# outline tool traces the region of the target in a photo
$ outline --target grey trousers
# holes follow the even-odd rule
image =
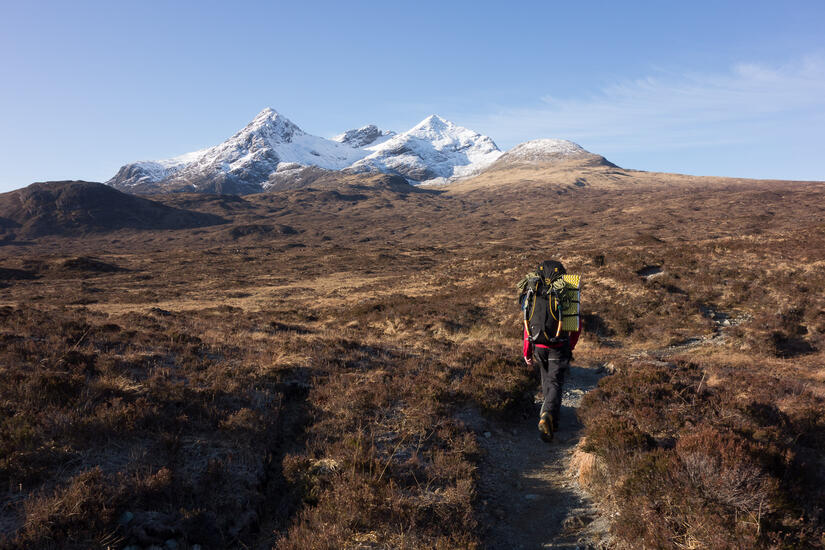
[[[569,367],[570,359],[570,352],[563,348],[545,348],[535,347],[533,357],[537,361],[540,372],[542,393],[544,399],[541,409],[541,413],[550,412],[554,419],[554,428],[558,426],[562,395],[562,387],[565,375]]]

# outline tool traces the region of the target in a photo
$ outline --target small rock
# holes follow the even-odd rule
[[[201,547],[202,546],[198,544],[194,544],[193,546],[192,544],[191,550],[202,550]]]
[[[490,438],[492,434],[488,431],[485,431],[483,434],[484,437],[486,438]]]
[[[172,539],[170,539],[165,541],[164,546],[166,549],[171,550],[177,550],[179,546],[176,540]]]
[[[593,518],[585,514],[581,514],[566,518],[563,522],[563,526],[565,530],[577,530],[592,522]]]
[[[518,432],[515,428],[511,430],[512,435],[516,436],[517,434],[518,436]]]
[[[729,327],[731,326],[731,323],[729,319],[724,319],[721,323],[722,326]]]

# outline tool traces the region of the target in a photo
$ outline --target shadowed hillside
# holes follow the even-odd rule
[[[6,237],[31,238],[46,235],[81,235],[92,232],[102,232],[120,229],[179,229],[199,227],[223,223],[223,219],[211,215],[177,209],[149,200],[120,192],[100,183],[77,181],[34,183],[25,188],[0,195],[0,230],[5,231]]]

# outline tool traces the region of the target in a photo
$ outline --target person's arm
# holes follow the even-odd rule
[[[529,338],[526,327],[523,330],[523,356],[527,364],[530,365],[532,361],[533,351],[533,347],[532,343]]]

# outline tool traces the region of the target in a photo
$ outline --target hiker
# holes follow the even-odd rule
[[[578,340],[581,329],[579,310],[579,276],[567,275],[564,267],[559,261],[549,260],[539,265],[535,272],[531,272],[519,283],[520,295],[519,300],[523,315],[523,357],[528,367],[539,367],[543,399],[538,427],[542,440],[552,442],[554,432],[558,429],[564,376],[573,357],[572,351]]]

